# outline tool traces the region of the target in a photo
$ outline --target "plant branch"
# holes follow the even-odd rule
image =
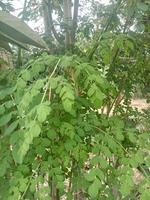
[[[115,54],[114,55],[110,64],[110,75],[112,73],[113,67],[114,64],[120,52],[119,46],[116,50]],[[135,11],[134,11],[132,16],[129,18],[127,16],[127,19],[124,26],[123,31],[123,33],[124,35],[129,28],[128,26],[131,22],[131,21],[133,18],[135,14]]]
[[[116,14],[118,8],[119,8],[122,1],[123,0],[119,0],[116,5],[116,6],[113,11],[111,15],[109,17],[107,21],[106,25],[100,34],[100,35],[96,41],[95,40],[95,44],[88,56],[89,58],[89,60],[91,60],[93,56],[99,45],[99,44],[103,37],[103,35],[108,29],[111,24],[111,23],[113,19],[114,14]]]
[[[18,199],[19,200],[25,199],[24,198],[24,197],[26,194],[29,187],[31,183],[32,178],[33,178],[36,173],[36,172],[39,168],[41,164],[40,162],[37,167],[32,173],[32,175],[31,175],[28,183],[26,187],[24,192],[23,193]]]
[[[63,42],[61,38],[59,36],[56,30],[55,29],[53,22],[52,13],[52,9],[51,0],[48,0],[48,7],[49,21],[50,24],[49,24],[53,34],[56,40],[61,44],[63,44]]]
[[[95,128],[100,131],[106,135],[107,133],[107,137],[108,136],[116,142],[129,157],[130,155],[129,153],[124,146],[116,139],[112,136],[108,134],[109,133],[96,126],[91,126],[94,128]],[[140,163],[139,166],[140,166],[142,170],[144,175],[145,175],[145,177],[149,179],[149,177],[150,177]]]
[[[47,92],[48,90],[50,80],[54,74],[60,62],[60,59],[59,59],[54,68],[54,69],[50,75],[48,79],[48,81],[46,85],[46,86],[43,97],[42,98],[41,102],[42,104],[44,100]]]
[[[107,113],[108,118],[114,106],[114,111],[116,108],[120,103],[122,99],[121,95],[123,92],[127,77],[126,76],[122,79],[124,80],[121,80],[121,86],[118,93],[111,106],[110,107],[110,108]]]

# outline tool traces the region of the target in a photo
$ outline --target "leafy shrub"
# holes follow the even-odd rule
[[[126,112],[119,112],[120,114],[109,117],[98,110],[104,106],[109,98],[114,100],[117,91],[114,85],[106,80],[105,76],[99,71],[98,67],[74,55],[60,57],[44,54],[38,58],[30,61],[26,68],[14,73],[13,86],[9,84],[0,90],[0,128],[1,133],[0,148],[0,199],[45,199],[60,199],[64,194],[69,200],[83,198],[96,200],[97,199],[137,199],[139,194],[141,200],[147,200],[150,198],[149,193],[149,173],[147,170],[150,165],[149,152],[149,134],[147,129],[141,132],[137,129],[133,120],[128,117]],[[140,169],[144,177],[139,184],[135,184],[133,177],[133,168]],[[130,116],[135,114],[131,111]]]

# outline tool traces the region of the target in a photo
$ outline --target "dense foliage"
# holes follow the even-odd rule
[[[148,39],[149,25],[145,19],[149,19],[149,1],[114,1],[106,6],[93,2],[86,17],[79,14],[80,18],[76,33],[76,43],[72,32],[59,30],[64,38],[72,37],[71,43],[64,39],[61,45],[55,38],[48,45],[55,47],[55,51],[43,52],[37,50],[36,54],[30,55],[27,63],[18,69],[4,70],[0,74],[0,199],[5,200],[31,200],[37,199],[44,200],[48,199],[57,200],[63,199],[72,200],[101,200],[105,199],[112,200],[146,200],[150,199],[150,124],[150,109],[141,112],[131,107],[130,102],[138,87],[144,97],[149,99],[149,64],[150,59]],[[52,8],[58,15],[58,22],[62,23],[60,19],[62,4],[59,0],[55,5],[53,0]],[[80,10],[83,5],[86,1],[81,1]],[[46,35],[46,40],[50,37]],[[138,173],[139,178],[135,177]]]

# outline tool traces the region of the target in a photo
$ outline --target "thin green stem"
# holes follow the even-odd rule
[[[18,199],[19,200],[23,200],[25,195],[26,195],[28,189],[31,183],[31,181],[34,176],[39,168],[41,164],[40,162],[37,167],[33,172],[29,179],[29,181],[23,193]]]
[[[46,86],[43,97],[42,98],[41,102],[42,104],[46,96],[46,92],[47,93],[50,81],[50,80],[54,74],[60,62],[60,58],[57,63],[54,68],[54,69],[50,75],[48,79],[48,81],[46,85]]]

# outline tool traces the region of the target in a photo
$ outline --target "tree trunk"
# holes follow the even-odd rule
[[[72,35],[72,43],[74,47],[75,41],[75,37],[77,26],[78,12],[79,4],[79,0],[74,0],[74,7],[73,20]]]
[[[73,46],[72,41],[72,30],[71,32],[72,28],[72,16],[71,9],[72,5],[70,4],[72,4],[71,0],[64,0],[63,3],[64,11],[64,15],[65,31],[65,46],[67,50],[71,50],[72,48],[72,44]]]

